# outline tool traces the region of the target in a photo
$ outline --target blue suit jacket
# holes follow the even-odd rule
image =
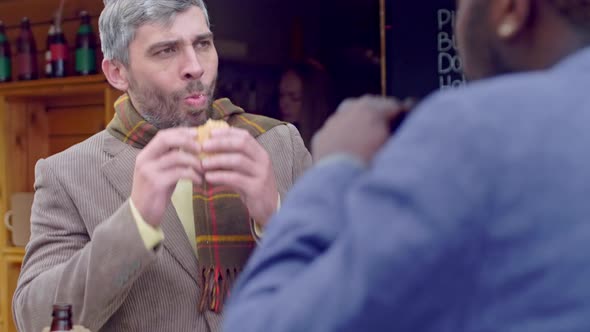
[[[369,167],[365,169],[345,158],[332,160],[309,171],[295,187],[272,222],[263,240],[240,279],[226,314],[225,331],[450,331],[590,331],[590,48],[576,53],[550,70],[501,77],[474,84],[458,91],[436,94],[420,105],[394,138],[389,141]]]

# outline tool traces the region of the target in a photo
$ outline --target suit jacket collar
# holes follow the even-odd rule
[[[590,68],[590,47],[586,47],[573,53],[563,59],[559,62],[555,68],[558,70],[568,70],[573,71],[577,73],[588,73],[581,68]]]
[[[132,189],[135,161],[137,156],[141,150],[124,143],[107,133],[104,138],[103,145],[104,151],[111,157],[102,167],[102,171],[110,183],[117,191],[121,197],[122,203],[130,198]],[[161,227],[165,235],[163,242],[164,246],[194,280],[198,283],[198,262],[186,233],[173,205],[170,203],[165,213],[163,222]]]

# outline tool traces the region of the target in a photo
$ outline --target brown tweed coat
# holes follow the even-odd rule
[[[210,312],[198,314],[197,259],[172,204],[168,207],[162,227],[166,238],[156,251],[146,250],[131,214],[129,203],[135,159],[140,150],[123,143],[104,131],[59,154],[38,162],[36,167],[35,196],[31,219],[31,235],[13,303],[13,311],[19,330],[23,332],[35,332],[50,324],[51,305],[56,302],[73,303],[74,323],[83,325],[93,331],[220,331],[221,317]],[[298,176],[311,164],[311,159],[297,130],[291,125],[280,125],[259,136],[257,140],[268,152],[272,160],[280,194],[284,195]]]

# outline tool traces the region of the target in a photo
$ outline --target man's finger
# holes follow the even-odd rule
[[[196,140],[196,130],[192,128],[173,128],[175,129],[163,130],[158,133],[143,150],[144,158],[149,159],[156,159],[171,150],[176,150],[180,149],[192,153],[196,154],[200,153],[200,147]]]
[[[218,170],[227,170],[237,172],[249,176],[253,176],[257,175],[257,171],[262,167],[256,163],[242,153],[222,153],[213,155],[203,160],[203,168],[205,172],[208,172]]]
[[[236,172],[228,171],[214,171],[205,173],[205,180],[209,183],[214,185],[218,185],[227,186],[239,192],[245,192],[252,187],[251,183],[252,183],[251,179],[248,177],[240,174]]]
[[[199,174],[192,168],[188,168],[176,167],[177,168],[172,168],[165,171],[160,171],[157,175],[159,179],[161,186],[165,188],[173,188],[179,180],[183,179],[187,179],[191,180],[194,184],[202,184],[204,178]]]
[[[247,131],[234,128],[228,129],[220,129],[213,134],[209,140],[203,143],[202,150],[204,152],[213,154],[220,153],[242,153],[253,161],[256,161],[261,148],[262,149],[251,135]]]
[[[166,170],[172,168],[180,167],[187,168],[192,168],[199,173],[203,173],[203,168],[201,160],[195,155],[191,153],[186,152],[179,150],[174,151],[170,151],[159,158],[156,162],[156,169],[161,171]]]
[[[417,98],[409,97],[405,99],[404,98],[403,104],[404,108],[409,111],[413,109],[416,105],[418,102]]]

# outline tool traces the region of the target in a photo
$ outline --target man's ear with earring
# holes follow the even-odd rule
[[[517,30],[517,24],[512,20],[507,19],[499,26],[497,32],[500,38],[505,39],[507,39],[513,37]]]

